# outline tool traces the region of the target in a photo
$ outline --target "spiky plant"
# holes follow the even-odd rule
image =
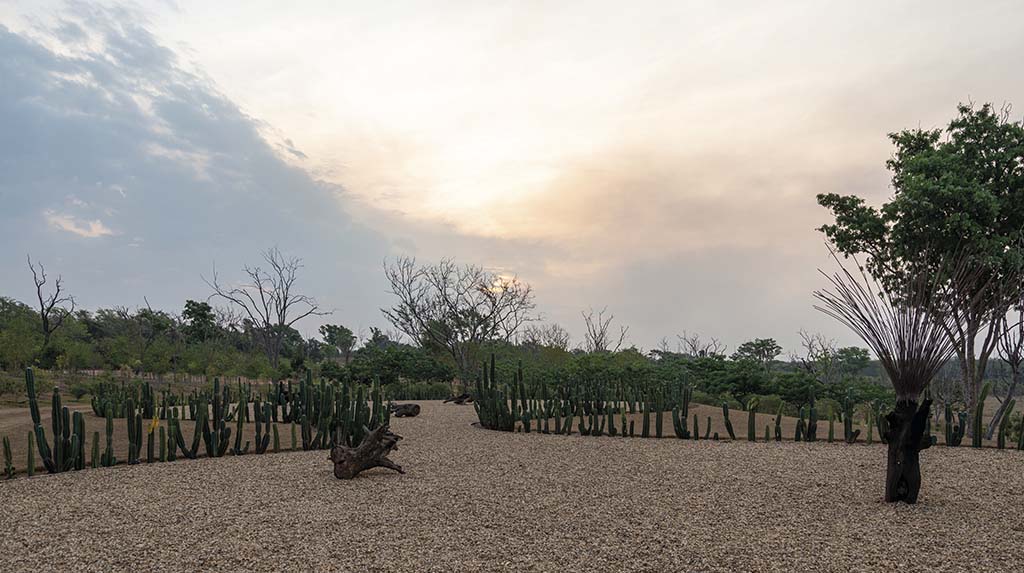
[[[958,257],[952,264],[944,265],[936,273],[908,272],[902,282],[887,291],[860,267],[857,277],[832,253],[841,271],[831,274],[821,272],[831,284],[831,288],[813,293],[819,302],[815,308],[839,321],[855,332],[875,353],[893,385],[897,400],[895,410],[887,415],[888,462],[885,499],[890,502],[901,501],[915,504],[920,488],[919,452],[931,445],[924,435],[932,401],[926,399],[918,404],[919,397],[955,351],[954,345],[946,333],[958,326],[955,315],[947,310],[958,293],[950,291],[945,285],[962,283],[949,277],[963,277],[974,272],[968,257]]]

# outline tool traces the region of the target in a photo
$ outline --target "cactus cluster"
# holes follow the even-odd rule
[[[81,469],[85,467],[84,449],[85,431],[84,418],[80,412],[71,413],[67,407],[62,405],[60,392],[54,387],[51,403],[51,422],[53,437],[53,445],[52,450],[47,439],[45,429],[42,427],[33,369],[27,367],[25,371],[26,385],[35,440],[45,468],[50,473]]]

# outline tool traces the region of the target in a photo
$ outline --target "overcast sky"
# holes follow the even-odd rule
[[[811,292],[823,284],[815,269],[831,267],[818,226],[830,220],[813,198],[820,192],[858,193],[880,203],[891,193],[884,164],[892,151],[885,134],[902,128],[942,126],[960,101],[1023,103],[1024,5],[1017,2],[568,2],[158,2],[127,5],[0,0],[0,294],[28,301],[33,294],[24,256],[29,253],[60,275],[85,308],[144,303],[179,312],[185,299],[208,296],[202,275],[238,280],[242,264],[258,262],[258,250],[275,245],[306,260],[300,287],[337,312],[326,320],[361,329],[387,325],[377,309],[390,303],[381,270],[383,258],[406,253],[428,261],[450,255],[533,283],[542,315],[582,337],[581,309],[606,307],[630,328],[630,342],[647,349],[686,331],[719,338],[731,348],[752,337],[774,337],[791,350],[800,328],[855,342],[841,327],[813,310]],[[311,336],[319,323],[310,318],[298,327]]]

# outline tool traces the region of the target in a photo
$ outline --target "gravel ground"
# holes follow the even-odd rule
[[[650,571],[895,570],[1004,571],[1024,568],[1024,454],[1014,451],[933,448],[923,453],[924,486],[918,506],[894,506],[881,503],[885,448],[861,445],[690,441],[505,434],[472,428],[473,408],[424,402],[420,418],[395,420],[394,430],[406,437],[393,458],[407,468],[406,476],[376,469],[348,482],[333,479],[326,452],[293,453],[122,467],[0,482],[0,571],[45,570],[229,570],[475,571],[510,570],[561,571]]]

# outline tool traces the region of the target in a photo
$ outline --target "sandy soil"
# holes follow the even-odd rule
[[[393,457],[408,474],[374,470],[353,481],[334,480],[325,452],[291,453],[100,469],[0,483],[0,570],[205,570],[500,571],[681,571],[886,570],[1003,571],[1024,567],[1024,453],[1009,451],[934,448],[922,454],[925,485],[918,506],[892,506],[881,502],[885,451],[883,446],[659,440],[498,433],[475,428],[473,408],[424,402],[420,418],[395,420],[394,429],[406,438]]]

